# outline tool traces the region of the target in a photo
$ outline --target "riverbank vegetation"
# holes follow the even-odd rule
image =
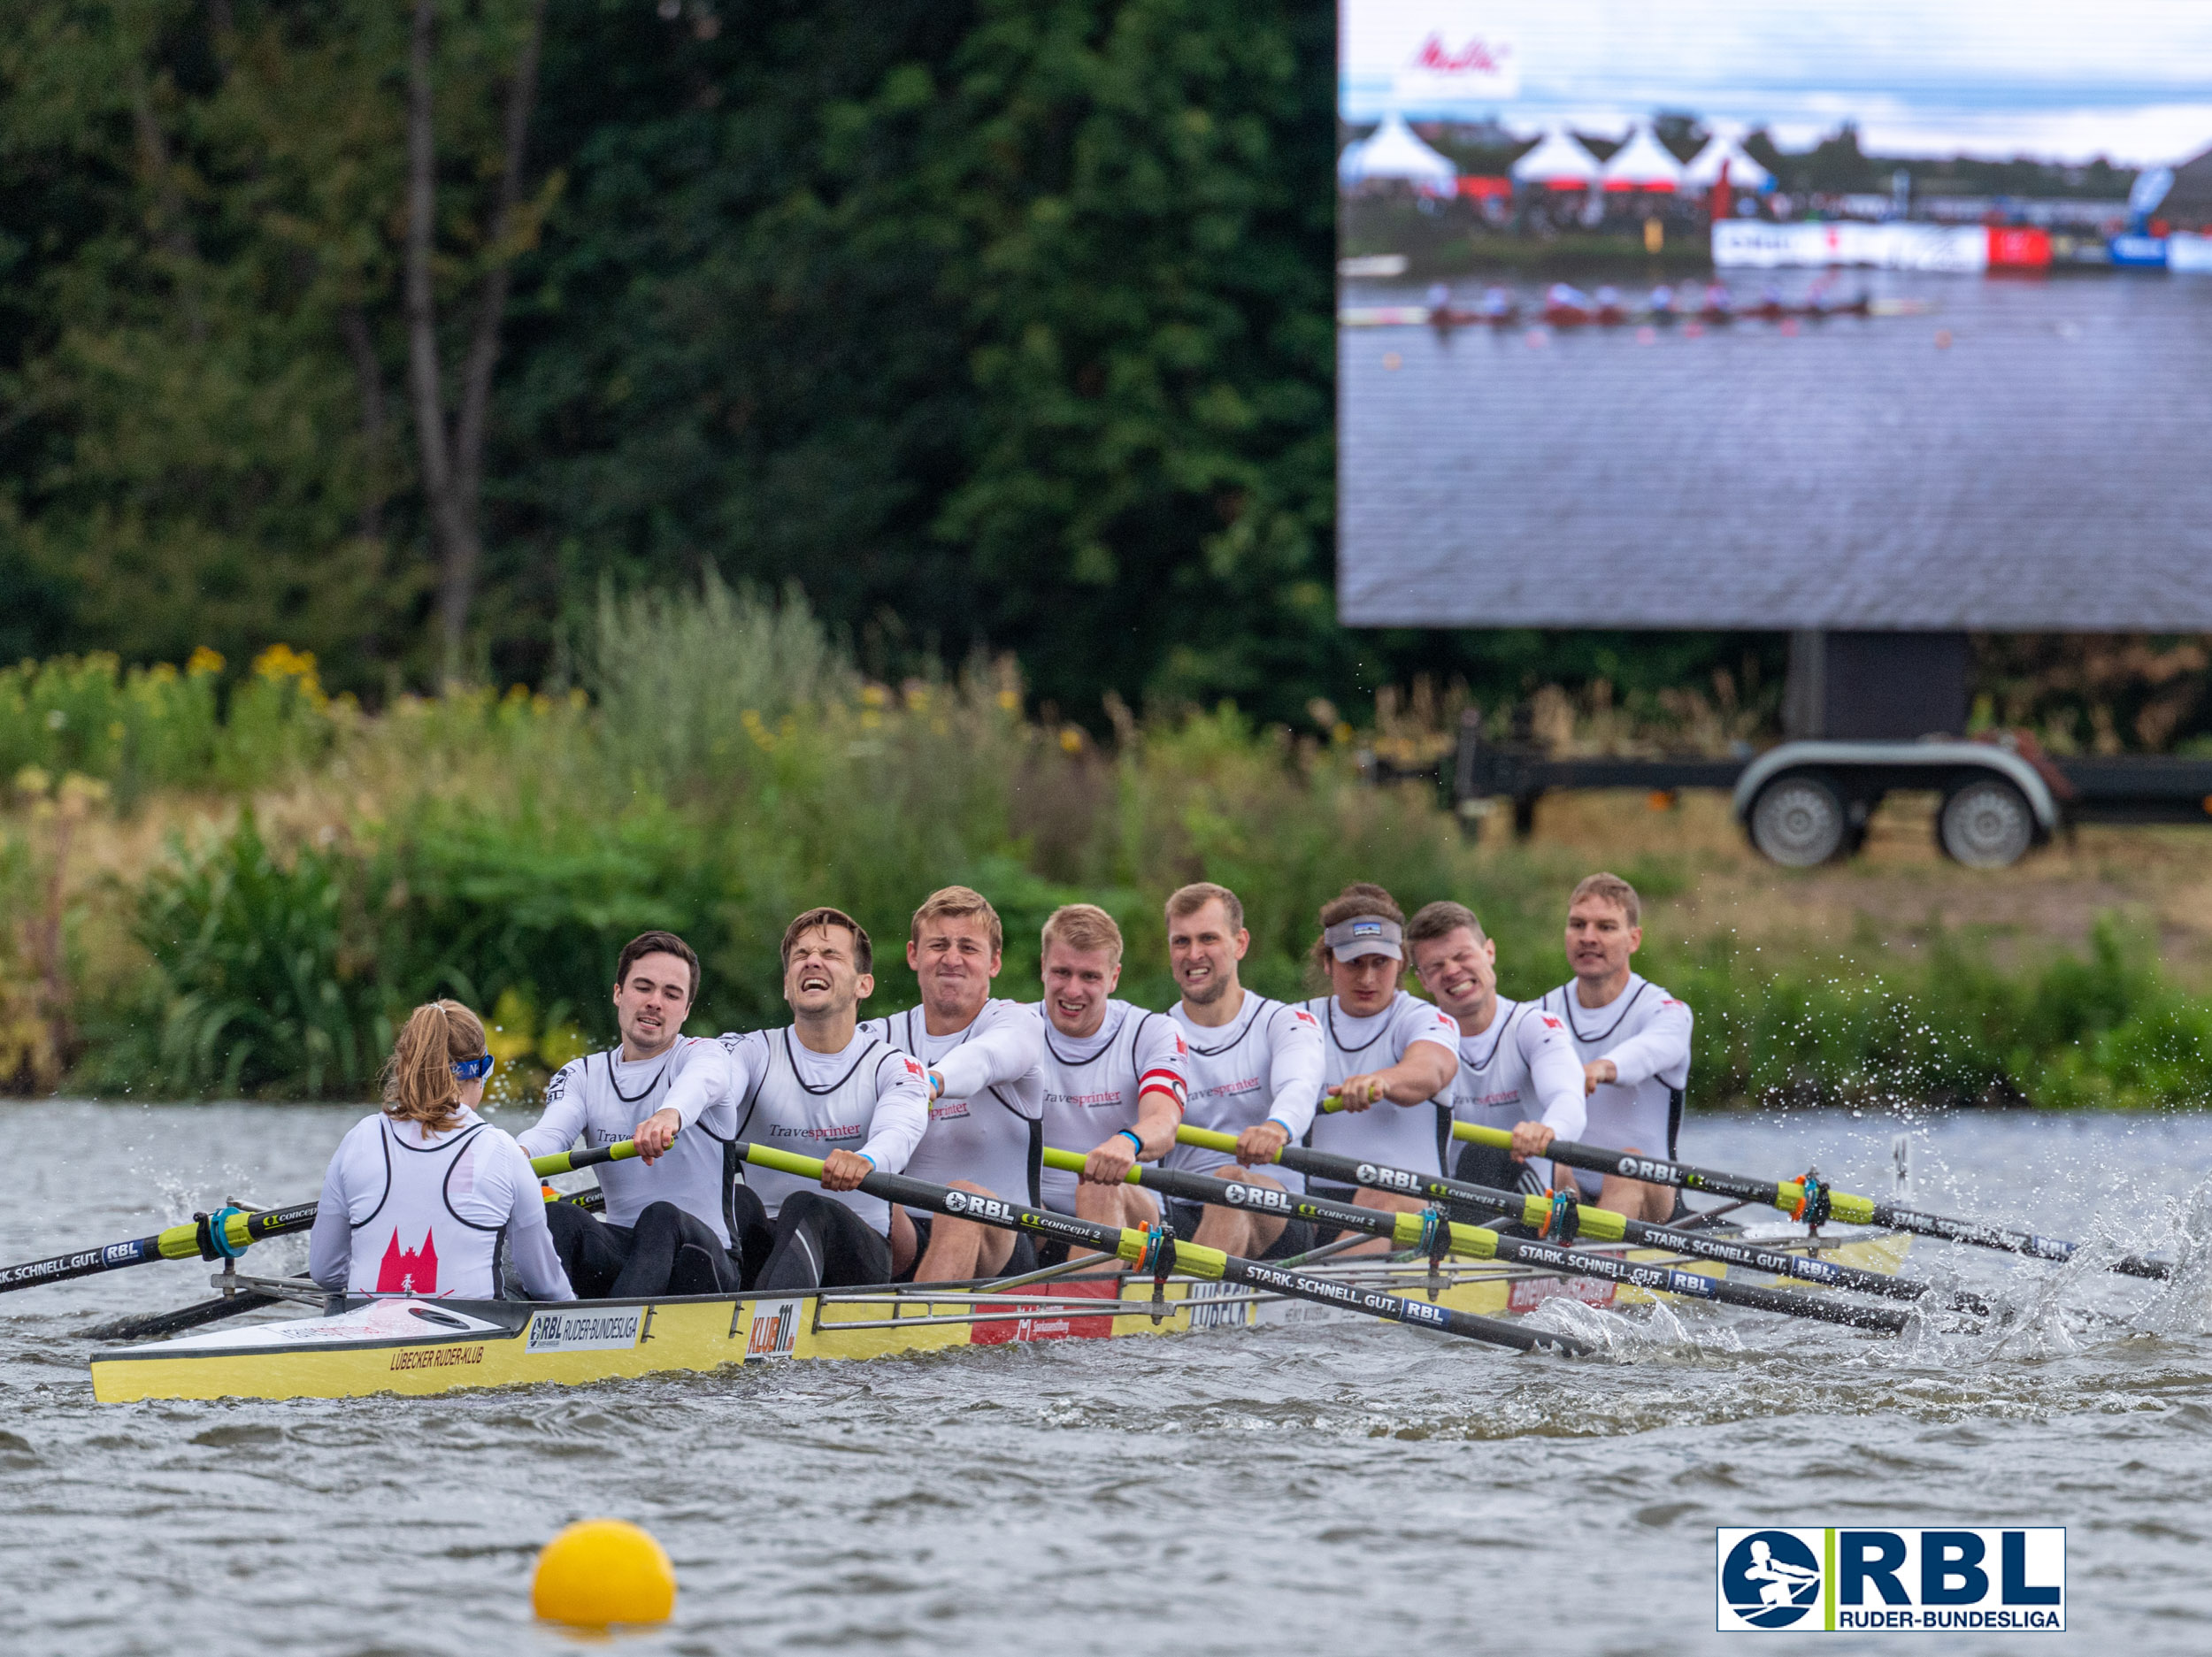
[[[1159,900],[1202,875],[1243,894],[1254,936],[1247,981],[1279,996],[1300,993],[1315,907],[1351,878],[1381,879],[1408,905],[1447,894],[1474,903],[1500,940],[1507,992],[1532,995],[1563,976],[1557,924],[1568,884],[1601,863],[1635,879],[1650,901],[1645,968],[1698,1010],[1697,1103],[1857,1099],[2053,1105],[2196,1103],[2212,1015],[2187,993],[2202,966],[2125,884],[2096,886],[2071,921],[2050,918],[2051,864],[1982,876],[1923,863],[1794,877],[1749,862],[1709,802],[1659,814],[1581,800],[1548,804],[1533,842],[1468,841],[1429,787],[1363,784],[1359,750],[1406,734],[1421,700],[1396,698],[1394,730],[1263,727],[1229,706],[1141,720],[1116,703],[1111,741],[1028,717],[1011,664],[984,659],[889,685],[868,679],[794,593],[772,601],[709,584],[693,601],[606,597],[571,652],[572,682],[551,690],[397,697],[374,717],[323,690],[311,656],[272,648],[240,676],[205,653],[173,669],[127,670],[94,656],[0,671],[0,771],[12,789],[0,845],[0,1069],[19,1093],[67,1088],[145,1096],[362,1097],[404,1009],[443,991],[493,1013],[506,1090],[519,1098],[569,1055],[610,1039],[604,982],[618,944],[649,925],[683,931],[706,963],[695,1030],[750,1027],[781,1016],[774,947],[788,915],[821,901],[853,909],[879,938],[879,1009],[911,999],[900,955],[904,917],[930,888],[957,880],[987,891],[1007,917],[1006,992],[1033,994],[1037,927],[1054,904],[1084,896],[1118,914],[1131,942],[1124,993],[1153,1006],[1169,1001]]]

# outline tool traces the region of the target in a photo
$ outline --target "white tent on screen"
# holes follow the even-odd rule
[[[1681,164],[1658,142],[1648,127],[1635,127],[1627,141],[1605,162],[1601,173],[1602,188],[1609,191],[1645,191],[1673,194],[1680,186],[1684,171]]]
[[[1707,191],[1718,182],[1723,165],[1726,165],[1729,183],[1732,190],[1763,191],[1773,185],[1772,175],[1743,150],[1739,134],[1717,131],[1682,172],[1685,188],[1698,191]]]
[[[1601,170],[1597,159],[1570,135],[1556,128],[1548,130],[1539,143],[1513,164],[1509,173],[1517,184],[1564,190],[1589,188],[1598,181]]]
[[[1348,146],[1340,158],[1340,182],[1347,188],[1371,181],[1409,181],[1427,193],[1449,196],[1457,190],[1457,169],[1450,160],[1421,141],[1396,111],[1391,111],[1368,139]]]

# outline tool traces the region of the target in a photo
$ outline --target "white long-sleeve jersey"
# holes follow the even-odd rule
[[[1307,1009],[1281,1002],[1247,990],[1236,1016],[1222,1027],[1200,1025],[1190,1019],[1180,1002],[1170,1011],[1188,1048],[1188,1101],[1184,1119],[1191,1125],[1233,1136],[1271,1119],[1286,1129],[1295,1145],[1313,1124],[1326,1068],[1319,1023]],[[1165,1167],[1208,1174],[1237,1165],[1233,1155],[1179,1144],[1162,1162]],[[1288,1191],[1303,1192],[1303,1178],[1288,1169],[1271,1164],[1262,1170]]]
[[[929,1125],[903,1170],[913,1178],[945,1185],[965,1179],[1010,1201],[1041,1207],[1043,1078],[1041,1027],[1030,1009],[1010,1000],[993,997],[964,1029],[944,1036],[930,1036],[922,1008],[863,1023],[861,1030],[915,1057],[941,1078],[942,1093],[929,1108]]]
[[[1150,1090],[1166,1093],[1187,1109],[1187,1048],[1178,1025],[1170,1017],[1110,999],[1099,1030],[1087,1038],[1071,1038],[1052,1026],[1041,1002],[1032,1009],[1041,1025],[1043,1046],[1045,1139],[1048,1147],[1085,1153],[1121,1130],[1136,1131],[1141,1098]],[[1047,1167],[1040,1178],[1046,1205],[1072,1214],[1079,1179],[1075,1173]]]
[[[1454,1117],[1477,1125],[1509,1130],[1523,1121],[1540,1121],[1563,1139],[1580,1139],[1587,1125],[1583,1069],[1561,1019],[1534,1003],[1498,997],[1489,1025],[1479,1034],[1459,1036],[1460,1063],[1452,1094]],[[1548,1159],[1531,1159],[1538,1178],[1548,1184],[1552,1175]]]
[[[344,1137],[328,1166],[310,1239],[309,1276],[327,1291],[495,1299],[497,1245],[503,1231],[509,1261],[525,1293],[541,1301],[576,1299],[550,1239],[539,1181],[515,1139],[463,1106],[456,1125],[437,1134],[375,1112],[359,1122]]]
[[[1633,972],[1621,994],[1601,1008],[1586,1008],[1578,1001],[1574,979],[1548,993],[1540,1004],[1542,1010],[1560,1019],[1580,1062],[1611,1061],[1618,1080],[1600,1085],[1588,1095],[1583,1141],[1608,1148],[1633,1149],[1671,1159],[1675,1155],[1692,1050],[1693,1015],[1687,1004]],[[1602,1185],[1601,1174],[1578,1170],[1578,1183],[1593,1195]]]
[[[861,1029],[837,1054],[822,1054],[809,1048],[787,1028],[723,1035],[719,1040],[732,1061],[739,1139],[818,1158],[836,1148],[864,1155],[884,1173],[905,1172],[928,1124],[928,1087],[920,1061]],[[772,1219],[785,1196],[800,1190],[821,1190],[818,1182],[767,1169],[747,1167],[742,1175]],[[848,1208],[880,1235],[889,1232],[888,1203],[884,1200],[857,1190],[823,1193]]]
[[[533,1157],[569,1150],[580,1138],[588,1149],[631,1139],[639,1124],[665,1107],[675,1109],[682,1131],[669,1149],[649,1166],[640,1158],[601,1164],[597,1170],[608,1224],[628,1227],[651,1202],[665,1200],[712,1228],[726,1247],[730,1246],[726,1194],[732,1172],[725,1149],[735,1138],[734,1094],[729,1055],[713,1039],[681,1037],[658,1058],[625,1063],[619,1047],[572,1061],[549,1082],[540,1122],[516,1137],[526,1155]]]
[[[1381,1011],[1363,1017],[1350,1017],[1333,995],[1317,998],[1305,1005],[1322,1027],[1326,1058],[1325,1089],[1333,1089],[1349,1077],[1386,1070],[1402,1061],[1412,1046],[1425,1041],[1443,1048],[1457,1061],[1460,1038],[1456,1024],[1437,1008],[1402,989]],[[1308,1141],[1315,1149],[1427,1174],[1444,1174],[1452,1084],[1438,1097],[1405,1105],[1381,1099],[1364,1111],[1328,1113],[1317,1116]]]

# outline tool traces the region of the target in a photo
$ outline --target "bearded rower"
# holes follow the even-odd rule
[[[780,947],[785,994],[794,1022],[784,1029],[723,1035],[739,1097],[736,1138],[821,1158],[826,1166],[818,1184],[774,1170],[749,1167],[732,1201],[748,1288],[764,1294],[891,1281],[890,1204],[856,1189],[870,1171],[903,1172],[928,1124],[928,1086],[921,1062],[858,1028],[856,1005],[874,990],[872,943],[864,928],[841,910],[823,906],[801,914],[789,924]]]
[[[1171,1018],[1113,998],[1123,964],[1124,938],[1113,917],[1096,906],[1079,902],[1055,910],[1041,932],[1043,1116],[1046,1143],[1070,1150],[1089,1147],[1082,1174],[1047,1167],[1041,1177],[1045,1206],[1089,1220],[1121,1227],[1146,1227],[1160,1218],[1151,1194],[1123,1179],[1136,1161],[1156,1162],[1173,1147],[1187,1101],[1186,1044]]]
[[[1459,1062],[1459,1031],[1449,1016],[1398,986],[1403,963],[1403,913],[1385,888],[1364,882],[1349,885],[1321,908],[1312,958],[1332,984],[1333,993],[1305,1004],[1322,1027],[1326,1059],[1325,1089],[1340,1096],[1343,1112],[1317,1116],[1309,1141],[1318,1151],[1442,1176],[1451,1118],[1450,1095]],[[1316,1186],[1315,1193],[1378,1208],[1418,1211],[1425,1201],[1367,1187]],[[1378,1239],[1347,1252],[1387,1252],[1387,1240]]]
[[[612,995],[621,1045],[569,1062],[548,1083],[541,1120],[517,1138],[526,1155],[534,1157],[570,1150],[580,1137],[588,1149],[635,1139],[637,1158],[600,1164],[599,1183],[605,1198],[604,1222],[570,1203],[549,1204],[547,1217],[564,1266],[578,1293],[588,1299],[727,1293],[740,1286],[741,1266],[733,1254],[729,1202],[734,1170],[728,1151],[735,1124],[729,1057],[716,1041],[680,1034],[698,988],[698,958],[685,940],[668,932],[650,931],[631,940],[620,954]]]
[[[1541,1009],[1560,1018],[1584,1066],[1587,1106],[1586,1142],[1610,1148],[1674,1158],[1691,1055],[1693,1016],[1687,1005],[1633,971],[1631,960],[1642,941],[1640,899],[1630,883],[1609,872],[1583,878],[1571,894],[1564,940],[1574,978],[1543,997]],[[1647,1222],[1663,1223],[1676,1211],[1674,1189],[1617,1175],[1576,1171],[1581,1191],[1601,1206]]]
[[[1170,964],[1182,995],[1170,1013],[1189,1049],[1187,1120],[1193,1126],[1238,1136],[1234,1155],[1179,1144],[1163,1161],[1166,1167],[1297,1193],[1304,1189],[1302,1176],[1272,1163],[1277,1152],[1308,1132],[1317,1108],[1325,1065],[1319,1025],[1310,1011],[1245,990],[1237,966],[1248,952],[1250,939],[1240,898],[1225,886],[1202,881],[1180,888],[1166,901]],[[1245,1209],[1170,1201],[1167,1213],[1179,1238],[1249,1258],[1282,1259],[1312,1247],[1312,1224]]]
[[[1454,1178],[1494,1188],[1542,1193],[1553,1178],[1552,1164],[1541,1155],[1555,1138],[1579,1139],[1586,1124],[1584,1071],[1560,1019],[1531,1002],[1515,1001],[1497,994],[1496,947],[1472,911],[1458,902],[1440,901],[1424,906],[1406,926],[1405,940],[1416,971],[1433,1001],[1458,1024],[1460,1066],[1454,1084],[1453,1113],[1456,1119],[1512,1132],[1511,1149],[1471,1143],[1460,1146]]]
[[[867,1021],[862,1030],[918,1060],[927,1071],[930,1123],[905,1170],[914,1178],[1041,1207],[1042,1025],[1028,1007],[990,995],[991,982],[1002,966],[1002,925],[995,910],[979,893],[956,885],[933,893],[913,915],[905,959],[917,976],[923,1005],[899,1015]],[[894,1268],[920,1282],[963,1281],[1035,1270],[1035,1252],[1027,1236],[947,1215],[929,1216],[895,1206],[891,1216]]]

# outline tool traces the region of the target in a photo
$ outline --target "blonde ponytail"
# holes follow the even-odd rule
[[[451,1069],[456,1062],[481,1058],[487,1052],[485,1030],[475,1014],[457,1001],[442,1000],[417,1007],[399,1035],[380,1077],[384,1113],[398,1121],[420,1123],[427,1133],[442,1133],[458,1124],[461,1085]]]

